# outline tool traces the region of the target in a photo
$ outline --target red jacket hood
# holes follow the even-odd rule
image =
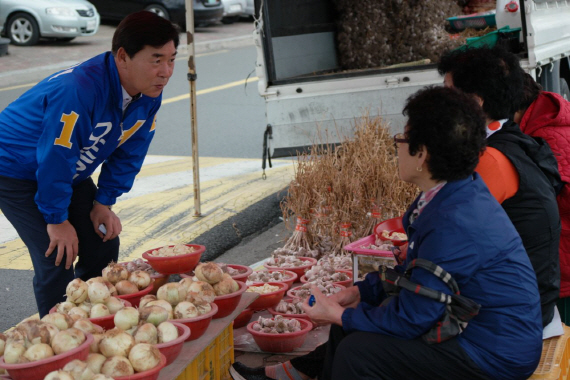
[[[561,126],[570,127],[570,102],[566,101],[563,97],[555,93],[543,91],[533,103],[529,107],[526,111],[520,123],[521,130],[526,134],[532,135],[539,129],[545,127],[554,127]]]

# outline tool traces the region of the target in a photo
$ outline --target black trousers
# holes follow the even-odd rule
[[[427,344],[420,339],[406,340],[379,334],[364,332],[356,332],[348,334],[338,325],[332,325],[328,342],[318,347],[309,354],[291,359],[294,368],[312,378],[318,377],[319,380],[380,379],[406,380],[411,379],[438,379],[460,380],[475,379],[491,379],[469,357],[461,347],[455,338],[439,344]]]
[[[90,217],[90,213],[96,193],[96,187],[91,178],[86,179],[74,187],[70,205],[68,209],[68,220],[75,227],[79,242],[78,260],[74,268],[65,269],[65,256],[59,266],[54,266],[58,249],[46,258],[45,253],[48,248],[50,240],[47,231],[47,225],[34,200],[38,184],[34,181],[14,179],[0,175],[0,208],[8,220],[12,224],[27,247],[30,254],[34,270],[33,286],[40,317],[46,315],[53,306],[65,300],[65,290],[68,283],[76,277],[86,280],[93,277],[100,276],[103,268],[111,261],[117,261],[119,250],[119,238],[104,242],[95,232]]]

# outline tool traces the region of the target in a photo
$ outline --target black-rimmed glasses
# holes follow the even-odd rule
[[[406,138],[405,137],[404,133],[396,133],[393,138],[396,157],[398,154],[398,144],[401,143],[409,143],[409,140]]]

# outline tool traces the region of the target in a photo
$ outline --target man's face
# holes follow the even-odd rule
[[[131,58],[124,54],[124,59],[123,63],[124,71],[124,77],[122,77],[122,84],[126,91],[132,96],[141,93],[147,96],[155,98],[159,96],[168,82],[173,73],[175,59],[177,52],[173,41],[171,41],[159,48],[146,45],[142,50],[138,52]]]

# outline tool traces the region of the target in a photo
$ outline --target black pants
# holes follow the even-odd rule
[[[74,187],[70,205],[68,209],[68,220],[75,227],[79,242],[78,260],[74,268],[65,269],[65,256],[59,266],[55,266],[57,248],[49,257],[45,257],[50,241],[47,231],[47,225],[34,200],[38,184],[34,181],[14,179],[0,175],[0,208],[8,220],[12,224],[27,247],[30,254],[35,273],[33,283],[35,296],[40,316],[47,314],[52,307],[65,299],[65,290],[68,283],[76,277],[86,280],[93,277],[100,276],[103,268],[111,261],[117,261],[119,250],[119,238],[105,242],[96,234],[90,218],[90,213],[97,188],[90,177]]]
[[[332,325],[328,342],[318,347],[309,354],[291,359],[294,368],[312,378],[316,377],[320,380],[336,379],[340,380],[357,379],[392,379],[396,380],[409,379],[447,379],[451,380],[484,379],[490,378],[468,357],[455,338],[439,344],[426,344],[421,339],[407,340],[391,337],[386,335],[363,332],[356,332],[348,334],[338,325]]]

